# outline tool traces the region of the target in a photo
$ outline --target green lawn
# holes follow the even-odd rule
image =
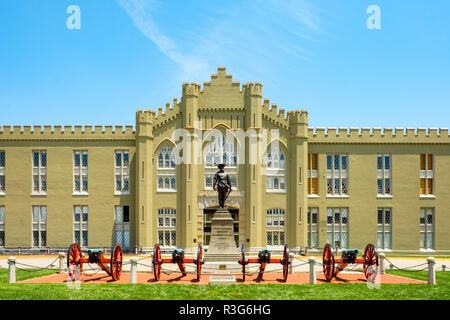
[[[434,286],[417,284],[382,284],[380,289],[368,289],[366,284],[334,284],[306,285],[242,285],[220,286],[163,284],[138,284],[134,285],[126,284],[119,285],[111,284],[82,284],[79,289],[70,289],[64,284],[7,284],[7,270],[0,270],[0,300],[22,300],[40,299],[47,300],[79,300],[104,299],[125,300],[129,299],[202,300],[210,299],[215,300],[277,300],[340,299],[338,300],[389,299],[450,300],[450,272],[444,272],[440,271],[436,273],[438,285]],[[427,272],[415,272],[405,274],[422,280],[427,280]],[[17,279],[23,279],[33,277],[32,273],[18,272]],[[50,271],[40,271],[34,275],[41,276],[46,274]],[[406,275],[401,271],[388,271],[393,274]]]

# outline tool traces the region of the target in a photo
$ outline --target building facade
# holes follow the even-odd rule
[[[175,98],[164,109],[136,111],[136,126],[116,127],[104,126],[2,126],[0,133],[0,250],[11,248],[66,248],[75,241],[83,247],[109,247],[118,242],[128,249],[151,250],[157,242],[167,249],[177,247],[191,249],[199,243],[208,246],[211,218],[219,203],[211,181],[219,163],[225,163],[234,188],[226,201],[235,221],[235,240],[254,250],[264,247],[276,249],[287,243],[292,249],[306,248],[321,250],[326,242],[345,248],[364,249],[366,244],[373,243],[381,250],[410,254],[427,253],[450,254],[450,141],[448,129],[308,128],[308,112],[301,110],[288,112],[263,98],[261,83],[236,83],[223,67],[202,86],[194,83],[183,83],[181,102]],[[265,135],[263,140],[255,145],[251,135],[261,137]],[[237,161],[237,154],[245,156],[246,162]],[[189,148],[180,153],[180,141]],[[261,157],[252,162],[255,150]],[[238,135],[244,133],[244,138],[239,140]]]

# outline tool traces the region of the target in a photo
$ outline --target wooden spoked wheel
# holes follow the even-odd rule
[[[335,273],[335,261],[333,252],[329,243],[327,243],[324,248],[323,255],[323,270],[325,278],[327,281],[331,281],[331,280]]]
[[[111,260],[110,267],[112,279],[116,281],[120,279],[121,274],[122,270],[123,258],[123,254],[122,247],[117,243],[111,252]]]
[[[67,267],[69,275],[72,281],[80,280],[80,274],[82,271],[83,265],[81,262],[82,257],[82,253],[81,249],[77,243],[73,243],[69,248],[67,256]]]
[[[201,275],[201,271],[203,262],[202,257],[202,246],[200,243],[198,246],[197,253],[197,257],[196,262],[195,260],[196,265],[197,281],[200,281]]]
[[[368,244],[365,249],[363,257],[364,261],[363,267],[365,276],[368,280],[372,281],[376,278],[377,274],[378,266],[379,265],[378,256],[375,246],[372,244]]]
[[[160,280],[161,270],[162,265],[161,252],[159,244],[156,244],[154,248],[154,252],[152,261],[154,274],[155,280],[158,281]]]
[[[244,243],[242,243],[241,248],[241,255],[242,269],[243,281],[245,282],[246,271],[246,267],[245,252],[245,247]]]
[[[284,248],[282,264],[283,266],[283,281],[285,282],[287,281],[289,264],[289,249],[287,244],[285,244]]]

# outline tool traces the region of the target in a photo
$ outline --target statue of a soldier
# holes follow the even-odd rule
[[[225,204],[225,201],[230,193],[232,188],[230,180],[228,174],[224,172],[224,168],[225,166],[224,164],[220,164],[218,165],[219,171],[217,171],[214,177],[213,184],[213,189],[218,191],[218,196],[219,204],[220,208],[224,208]]]

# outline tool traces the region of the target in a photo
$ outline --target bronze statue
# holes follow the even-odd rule
[[[224,172],[224,168],[225,166],[224,164],[220,164],[218,165],[219,171],[217,171],[214,177],[213,184],[213,189],[218,191],[218,195],[219,203],[220,208],[224,208],[225,202],[230,193],[232,188],[230,180],[228,174]]]

